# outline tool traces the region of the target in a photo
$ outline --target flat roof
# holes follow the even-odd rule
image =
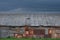
[[[60,28],[60,26],[45,26],[42,25],[38,26],[27,26],[30,27],[47,27],[52,28],[50,27],[55,28]],[[0,27],[25,27],[25,25],[21,26],[17,26],[5,25],[0,25]]]

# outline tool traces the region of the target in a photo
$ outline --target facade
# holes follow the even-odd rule
[[[0,37],[9,37],[9,36],[18,38],[23,37],[33,37],[38,38],[36,37],[41,38],[46,38],[44,37],[49,38],[60,38],[60,26],[30,26],[24,25],[26,26],[0,26],[0,30],[1,34],[0,32]]]

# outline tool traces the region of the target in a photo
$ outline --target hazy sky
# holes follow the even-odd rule
[[[1,12],[3,12],[3,14],[6,14],[5,12],[13,14],[11,12],[18,13],[19,12],[19,13],[26,13],[26,12],[36,12],[37,13],[37,12],[41,12],[41,11],[47,11],[48,14],[50,13],[48,11],[58,12],[59,11],[60,12],[60,0],[0,0],[0,14],[1,14]],[[19,16],[17,15],[17,19],[16,19],[16,16],[13,16],[11,17],[11,16],[7,16],[6,17],[4,15],[3,16],[2,15],[0,15],[0,19],[1,21],[0,22],[1,24],[9,24],[10,23],[12,26],[15,22],[16,21],[16,23],[17,25],[21,25],[19,24],[20,19],[19,19],[20,17],[22,18],[21,22],[20,23],[25,23],[22,21],[23,20],[23,17],[21,17],[20,15]],[[59,24],[60,25],[60,16],[58,17],[57,18],[53,17],[54,18],[57,20],[56,24]],[[45,23],[45,21],[43,21],[44,23],[43,24]],[[45,19],[42,19],[42,20],[45,20]],[[12,17],[14,17],[13,19]],[[51,14],[53,14],[51,13]],[[59,13],[58,14],[59,15]],[[45,13],[45,12],[44,12]],[[54,13],[55,14],[55,13]],[[57,14],[57,13],[56,14]],[[15,20],[16,19],[16,20]],[[33,19],[32,19],[33,20]],[[15,21],[14,20],[15,20]]]
[[[16,26],[14,25],[19,26],[28,25],[29,24],[33,26],[45,25],[49,25],[53,26],[57,25],[55,26],[60,26],[60,16],[52,15],[47,16],[45,15],[21,15],[17,14],[19,15],[0,15],[0,25],[11,25]],[[30,20],[27,20],[28,17],[30,17]]]
[[[17,9],[21,9],[18,11],[22,11],[20,10],[25,11],[32,11],[36,12],[45,11],[60,11],[60,0],[0,0],[0,12],[8,11],[12,11]]]

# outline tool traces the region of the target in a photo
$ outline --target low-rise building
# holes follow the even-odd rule
[[[2,26],[1,24],[0,29],[0,37],[10,37],[8,36],[20,38],[21,37],[33,37],[37,38],[35,37],[42,38],[46,38],[44,37],[51,38],[60,38],[60,26],[41,26],[43,25],[39,26],[26,26],[28,25],[22,26],[8,26],[4,25]]]

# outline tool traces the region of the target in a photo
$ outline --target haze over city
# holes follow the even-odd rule
[[[59,19],[60,19],[60,16],[59,15],[60,15],[60,0],[0,0],[0,13],[1,15],[0,15],[0,23],[1,25],[24,25],[26,19],[26,17],[29,17],[30,16],[31,20],[30,21],[32,23],[32,25],[35,25],[36,24],[37,26],[38,22],[40,22],[40,24],[39,25],[43,24],[42,25],[45,25],[46,24],[46,19],[45,19],[45,16],[47,17],[50,18],[50,23],[49,24],[51,24],[52,23],[53,26],[56,23],[56,25],[60,25],[59,21],[60,22]],[[39,16],[38,19],[37,18],[34,18],[35,16],[34,17],[32,15],[37,14],[36,16],[38,16],[39,13]],[[41,17],[41,14],[43,14],[43,18]],[[49,19],[47,19],[49,23]],[[46,16],[46,15],[49,15],[49,16]],[[35,23],[34,23],[34,20],[35,20]],[[13,16],[12,14],[14,14]],[[25,15],[26,13],[27,15]],[[31,16],[29,14],[31,14]],[[50,15],[50,14],[52,14]],[[40,19],[38,20],[38,19]],[[41,20],[39,21],[39,20]],[[3,14],[3,15],[2,14]],[[28,15],[28,16],[27,15]],[[45,16],[44,16],[45,15]],[[23,20],[24,19],[24,20]],[[37,20],[36,19],[37,19]],[[43,20],[44,19],[44,20]],[[22,21],[23,20],[23,21]],[[43,20],[43,21],[42,20]],[[55,21],[54,20],[55,20]]]

